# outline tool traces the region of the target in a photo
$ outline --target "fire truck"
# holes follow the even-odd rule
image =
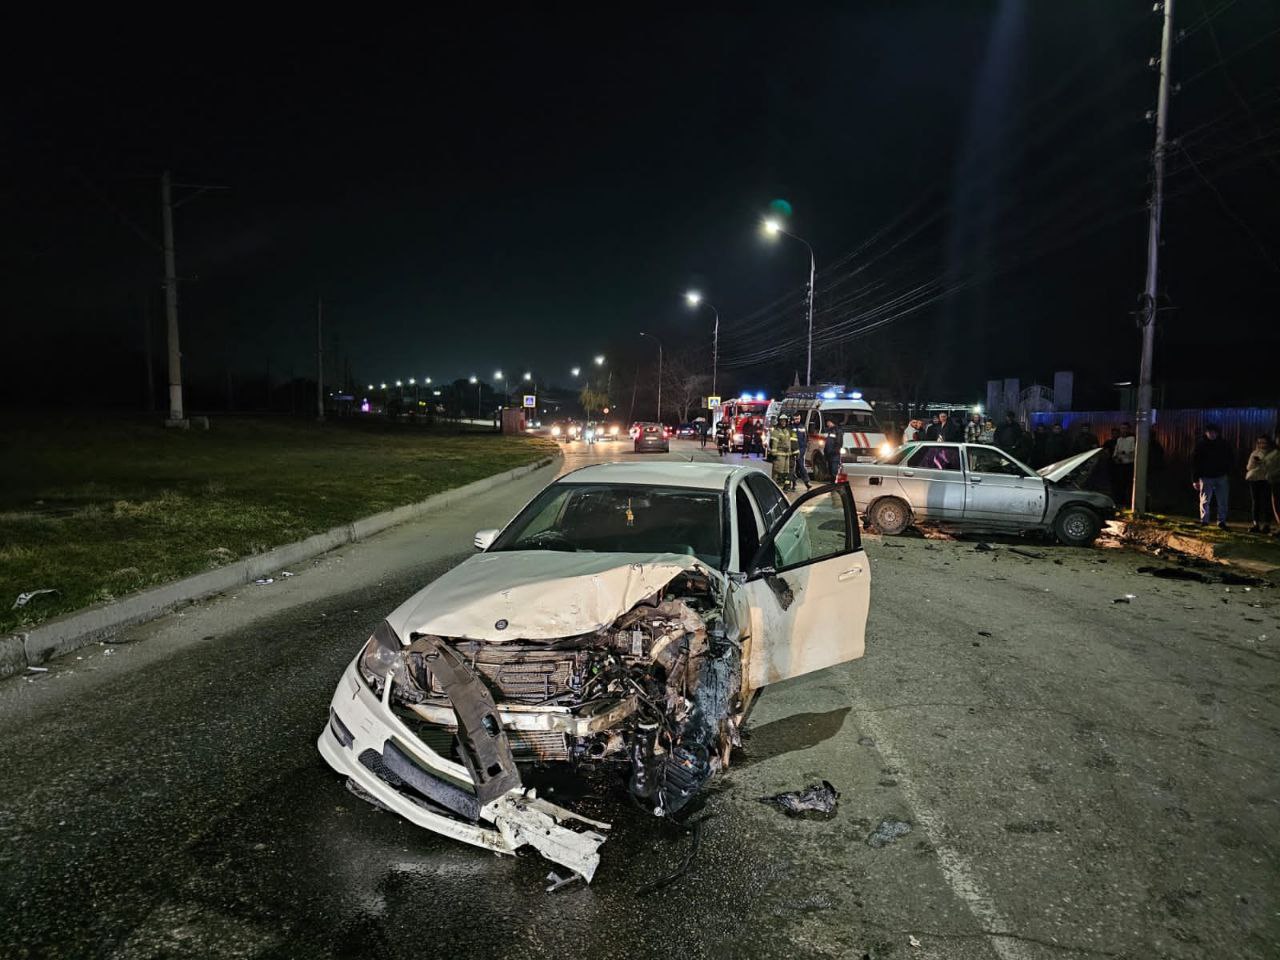
[[[747,394],[722,402],[717,411],[716,430],[717,442],[722,451],[739,452],[744,451],[744,438],[748,432],[748,424],[752,424],[764,443],[766,423],[765,417],[771,401],[762,393],[752,395]]]

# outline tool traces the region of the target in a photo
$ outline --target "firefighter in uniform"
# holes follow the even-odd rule
[[[790,427],[789,419],[786,415],[778,416],[776,424],[770,435],[773,459],[772,468],[773,479],[783,490],[793,490],[795,486],[794,461],[796,454],[795,437]]]

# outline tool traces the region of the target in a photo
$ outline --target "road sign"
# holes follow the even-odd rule
[[[526,408],[532,408],[536,407],[536,395],[523,395],[523,406]]]
[[[706,406],[710,409],[715,409],[721,405],[721,397],[717,396],[710,396],[706,398]]]

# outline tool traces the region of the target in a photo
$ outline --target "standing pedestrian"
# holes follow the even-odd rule
[[[996,427],[994,421],[990,419],[985,419],[979,442],[988,445],[994,444],[994,439]]]
[[[794,490],[795,484],[794,468],[795,452],[795,440],[787,415],[782,415],[777,420],[771,432],[772,475],[775,482],[784,490]]]
[[[970,443],[980,443],[983,430],[982,416],[979,413],[975,412],[970,415],[969,421],[965,424],[965,442]]]
[[[699,418],[697,425],[697,429],[699,437],[701,450],[706,448],[708,439],[708,426],[706,420]]]
[[[919,432],[920,425],[920,421],[913,419],[909,420],[902,434],[902,445],[913,442]]]
[[[1204,435],[1195,446],[1192,459],[1193,487],[1199,492],[1199,524],[1205,527],[1210,521],[1211,507],[1215,501],[1219,528],[1227,530],[1227,517],[1229,493],[1229,475],[1233,467],[1233,456],[1230,447],[1220,435],[1220,428],[1215,424],[1207,424],[1204,429]]]
[[[1252,514],[1252,525],[1248,532],[1265,534],[1270,532],[1272,508],[1272,486],[1270,477],[1280,470],[1280,452],[1276,448],[1270,436],[1262,435],[1256,438],[1255,447],[1251,452],[1246,465],[1245,478],[1250,490]]]
[[[1091,424],[1087,422],[1082,422],[1079,430],[1072,446],[1072,452],[1077,454],[1096,449],[1100,446],[1099,440],[1091,428]]]
[[[797,453],[795,461],[795,475],[798,480],[804,483],[806,490],[810,489],[810,480],[808,470],[808,436],[804,417],[798,413],[793,419],[795,441]]]
[[[995,445],[1006,452],[1012,453],[1024,431],[1018,422],[1014,413],[1010,411],[1005,414],[1005,421],[995,430],[994,439]]]
[[[1045,465],[1054,464],[1067,458],[1070,454],[1070,444],[1068,435],[1064,431],[1061,423],[1054,422],[1045,441]]]
[[[1049,462],[1046,458],[1046,444],[1049,434],[1047,427],[1042,423],[1036,425],[1033,431],[1033,451],[1029,465],[1037,469]]]
[[[757,426],[755,420],[749,417],[744,420],[742,430],[742,449],[744,457],[749,457],[756,451],[757,439]]]
[[[840,473],[841,467],[841,433],[833,419],[827,418],[823,439],[823,453],[830,481],[834,481]]]
[[[1111,472],[1112,496],[1117,505],[1124,505],[1131,502],[1136,446],[1136,440],[1131,423],[1127,422],[1121,423],[1116,434],[1109,443],[1111,451]]]
[[[934,442],[941,441],[945,441],[949,439],[947,435],[950,431],[950,418],[948,412],[942,411],[934,416],[934,418],[926,433],[926,439]]]
[[[1280,539],[1280,454],[1270,462],[1268,473],[1268,479],[1271,486],[1271,495],[1273,515],[1277,525],[1277,531],[1272,535]],[[1273,441],[1273,445],[1280,451],[1280,443]],[[1280,437],[1276,437],[1275,441],[1280,441]]]

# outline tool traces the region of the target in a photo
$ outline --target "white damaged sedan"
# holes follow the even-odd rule
[[[615,766],[638,801],[660,816],[679,812],[708,778],[726,766],[752,699],[765,685],[862,657],[871,578],[847,486],[820,487],[790,505],[768,475],[741,465],[661,462],[596,464],[568,474],[549,485],[504,528],[476,534],[477,554],[418,592],[383,621],[345,670],[317,745],[323,757],[357,793],[439,834],[507,854],[526,844],[591,881],[608,826],[547,802],[522,785],[520,762],[554,761]]]

